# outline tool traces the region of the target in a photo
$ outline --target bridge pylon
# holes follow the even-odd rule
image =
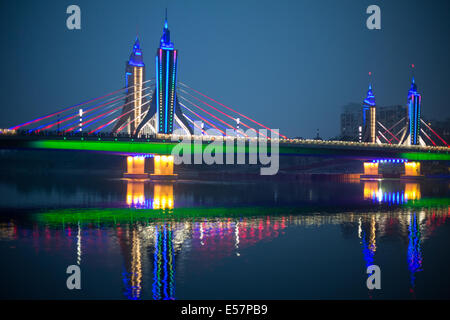
[[[170,31],[168,27],[167,16],[166,17],[163,32],[160,42],[160,46],[157,50],[156,57],[156,78],[155,91],[152,98],[152,102],[149,110],[133,134],[139,135],[143,127],[147,124],[153,125],[155,132],[165,134],[173,134],[175,123],[187,133],[193,135],[193,131],[182,111],[181,107],[178,100],[177,91],[177,71],[178,53],[170,39]]]
[[[371,83],[367,92],[367,96],[363,103],[363,107],[362,116],[363,116],[362,123],[362,142],[376,143],[380,140],[377,141],[376,130],[376,106],[375,97],[372,88]]]
[[[425,142],[422,138],[420,133],[421,131],[421,96],[418,92],[414,77],[413,77],[410,89],[408,93],[407,115],[406,118],[407,119],[403,133],[401,138],[399,144],[404,145],[419,145],[426,146]]]

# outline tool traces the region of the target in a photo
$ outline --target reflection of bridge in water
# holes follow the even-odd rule
[[[375,203],[402,204],[406,203],[410,200],[421,200],[420,184],[416,182],[404,182],[404,190],[398,191],[393,191],[385,190],[382,185],[383,185],[382,181],[364,181],[364,200],[371,200]]]
[[[366,199],[371,202],[375,192],[375,201],[391,206],[402,205],[393,211],[383,211],[383,207],[371,212],[357,211],[332,214],[304,214],[300,215],[286,214],[272,215],[264,213],[255,217],[248,217],[244,215],[210,216],[176,217],[177,208],[172,184],[127,180],[124,201],[132,212],[132,216],[121,219],[119,213],[114,219],[108,219],[110,212],[106,209],[95,209],[95,214],[84,213],[80,208],[72,217],[64,212],[58,213],[51,220],[47,214],[37,215],[32,227],[14,221],[0,225],[0,238],[16,239],[31,233],[33,245],[38,251],[40,241],[51,243],[57,240],[57,246],[65,251],[69,252],[76,248],[76,256],[81,266],[93,257],[91,256],[81,257],[94,248],[101,251],[115,242],[120,245],[120,251],[123,258],[123,273],[117,276],[123,279],[123,294],[130,299],[140,299],[146,297],[157,299],[174,299],[176,295],[176,286],[177,272],[183,272],[184,262],[193,252],[202,262],[202,267],[212,267],[223,258],[234,256],[239,257],[249,248],[261,242],[274,240],[294,227],[319,228],[326,225],[339,225],[343,234],[361,243],[362,263],[368,265],[377,263],[377,253],[380,249],[378,243],[380,239],[393,237],[405,243],[405,263],[410,271],[411,291],[414,290],[416,274],[423,269],[422,245],[450,216],[450,212],[447,205],[427,208],[416,207],[412,204],[421,199],[420,184],[406,183],[402,192],[386,190],[381,182],[365,181],[363,192]],[[216,209],[201,208],[202,212]],[[145,218],[137,219],[141,214]]]

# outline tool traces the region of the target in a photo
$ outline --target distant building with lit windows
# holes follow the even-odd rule
[[[343,110],[340,116],[340,139],[348,141],[359,141],[359,129],[361,126],[361,137],[362,139],[363,117],[363,109],[359,103],[349,103],[343,107]],[[382,123],[386,128],[390,128],[405,117],[407,107],[400,105],[396,105],[392,106],[383,106],[385,107],[377,106],[376,109],[376,120]],[[392,133],[396,134],[399,132],[395,131]],[[399,130],[402,126],[398,126]]]

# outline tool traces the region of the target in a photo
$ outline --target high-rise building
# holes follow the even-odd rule
[[[180,107],[178,100],[176,91],[177,85],[177,67],[178,53],[170,39],[170,31],[168,27],[167,15],[167,11],[163,30],[163,34],[160,41],[160,45],[157,51],[155,59],[156,61],[156,77],[155,92],[153,96],[149,111],[135,132],[137,135],[146,123],[151,122],[158,133],[170,134],[173,133],[175,122],[188,133],[192,133],[192,130]]]
[[[343,111],[340,116],[341,123],[340,138],[341,140],[358,141],[359,139],[359,128],[362,124],[362,110],[360,104],[354,103],[349,103],[343,107]]]
[[[147,108],[144,104],[146,100],[143,93],[144,89],[143,84],[145,80],[145,68],[142,51],[140,45],[139,39],[136,37],[130,57],[128,61],[126,61],[125,80],[125,86],[127,89],[125,92],[126,98],[124,107],[122,110],[122,115],[127,114],[119,118],[115,125],[113,130],[114,132],[119,129],[122,128],[132,135],[141,122],[143,114]]]
[[[406,145],[426,145],[420,135],[421,126],[420,128],[421,121],[421,96],[418,92],[414,77],[413,77],[410,89],[408,93],[407,116],[406,128],[399,143]]]
[[[363,103],[362,120],[362,142],[366,142],[375,143],[377,139],[376,138],[376,106],[375,97],[372,90],[372,86],[370,84],[368,89],[367,96]]]

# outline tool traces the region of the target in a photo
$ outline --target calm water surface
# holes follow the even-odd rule
[[[187,181],[165,184],[73,175],[68,175],[63,178],[45,177],[0,178],[0,298],[113,299],[380,299],[450,298],[450,252],[449,181],[413,182],[388,181],[343,183],[333,182],[242,182],[230,183]],[[78,291],[66,289],[66,267],[78,263],[82,273],[82,289]],[[366,286],[366,266],[375,264],[381,267],[381,291],[369,291]]]

